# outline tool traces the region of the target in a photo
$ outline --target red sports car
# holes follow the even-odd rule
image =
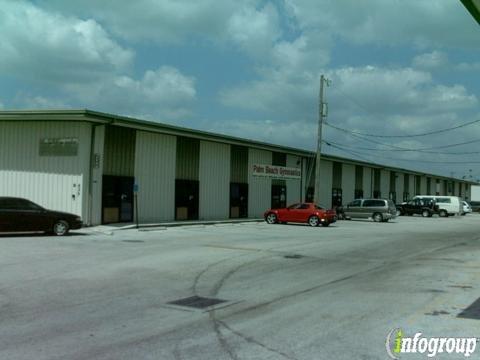
[[[337,218],[335,210],[323,208],[313,203],[297,203],[285,208],[275,209],[271,209],[265,212],[264,215],[265,221],[269,224],[293,222],[300,223],[307,223],[311,226],[317,226],[321,224],[323,226],[328,226],[332,223],[336,222]]]

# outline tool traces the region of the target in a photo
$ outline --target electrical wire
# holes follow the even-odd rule
[[[325,125],[334,129],[344,132],[353,137],[366,141],[392,148],[404,151],[417,151],[430,150],[448,148],[458,146],[465,145],[477,142],[480,142],[480,139],[477,139],[459,143],[443,145],[430,147],[411,149],[406,148],[373,140],[358,134],[345,129],[339,128],[328,123],[324,122]]]
[[[404,135],[385,135],[366,133],[355,131],[350,130],[325,122],[324,123],[331,127],[335,128],[338,130],[344,131],[352,133],[363,136],[371,137],[386,138],[403,138],[420,137],[442,133],[454,130],[468,126],[480,122],[480,118],[476,120],[472,121],[462,124],[451,127],[423,133]]]
[[[476,154],[480,154],[480,151],[462,152],[446,152],[438,151],[422,150],[402,148],[400,149],[383,149],[377,148],[359,147],[355,147],[338,143],[332,141],[322,140],[322,142],[328,145],[329,145],[329,143],[336,145],[342,146],[353,150],[357,150],[378,151],[392,151],[409,152],[420,151],[418,152],[429,153],[447,155],[463,155]]]
[[[419,162],[424,163],[446,164],[480,164],[480,161],[437,161],[429,160],[411,159],[407,159],[397,158],[387,157],[379,155],[375,155],[375,157],[380,157],[384,159],[399,161]],[[345,152],[349,152],[353,154],[357,153],[363,156],[367,155],[365,154],[359,153],[355,151],[355,152],[352,151],[341,146],[330,144],[326,144],[329,146],[336,148]],[[368,160],[366,161],[372,162],[372,160]],[[355,155],[358,156],[360,155]]]
[[[371,137],[386,138],[402,138],[419,137],[432,135],[446,132],[454,130],[478,123],[480,122],[480,118],[472,121],[450,127],[432,131],[421,133],[416,134],[400,135],[389,135],[366,133],[353,131],[330,124],[326,122],[325,123],[332,127],[336,128],[339,130],[346,131],[360,135]],[[361,109],[365,111],[368,115],[373,115],[372,112],[362,105],[357,101],[348,95],[337,87],[335,87],[334,90],[341,94],[351,102]]]

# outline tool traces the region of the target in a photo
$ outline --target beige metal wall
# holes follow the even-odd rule
[[[272,153],[268,151],[249,148],[249,153],[248,162],[249,166],[248,171],[249,193],[248,198],[248,216],[251,218],[256,218],[263,217],[263,213],[271,207],[271,179],[266,177],[252,176],[252,168],[253,164],[258,164],[271,165],[272,159]]]
[[[200,141],[199,171],[199,217],[201,220],[218,219],[224,219],[229,218],[230,186],[230,158],[231,156],[230,145],[205,141]]]
[[[401,203],[403,202],[404,184],[404,173],[396,172],[396,189],[395,187],[396,195],[396,201],[397,203]]]
[[[300,202],[302,201],[300,193],[301,187],[301,180],[296,180],[292,179],[290,180],[286,180],[287,192],[287,206],[291,204]],[[297,156],[293,155],[287,154],[286,161],[286,167],[297,168],[301,169],[301,158]]]
[[[320,196],[319,205],[329,208],[331,208],[332,204],[332,195],[333,163],[330,161],[321,160],[320,175]]]
[[[444,191],[445,191],[444,187],[444,183],[443,180],[436,178],[435,179],[435,186],[436,192],[439,192],[439,195],[445,195]],[[437,185],[436,181],[439,180],[438,184]]]
[[[389,198],[390,188],[390,171],[386,170],[380,170],[380,188],[381,196],[384,200]]]
[[[409,190],[410,198],[414,198],[412,197],[416,195],[415,193],[416,191],[415,184],[415,175],[411,174],[410,173],[409,180]]]
[[[458,182],[454,182],[453,191],[452,197],[453,196],[458,196],[459,192],[459,184]]]
[[[422,175],[420,179],[420,193],[423,194],[427,194],[427,177],[423,175]]]
[[[176,152],[176,137],[174,136],[137,131],[136,140],[135,169],[135,181],[139,188],[138,195],[138,213],[140,222],[146,222],[169,221],[174,219],[175,195],[175,174]]]
[[[91,195],[90,202],[91,213],[89,217],[89,221],[90,225],[96,225],[101,224],[102,216],[102,183],[104,160],[104,143],[105,127],[103,124],[98,126],[94,126],[94,131],[93,135],[94,137],[92,167]],[[99,162],[95,164],[95,158]]]
[[[344,205],[354,200],[355,190],[355,165],[347,164],[343,164],[342,175],[342,200]]]
[[[87,215],[88,186],[89,170],[91,125],[87,123],[46,121],[24,122],[12,122],[2,121],[0,125],[0,196],[13,196],[27,198],[47,208],[76,214],[85,219]],[[78,138],[79,143],[77,156],[39,156],[40,140],[44,138]]]
[[[371,198],[373,194],[372,193],[372,189],[373,183],[372,185],[373,177],[373,173],[371,168],[369,167],[364,167],[363,170],[364,170],[363,179],[363,184],[364,198]]]

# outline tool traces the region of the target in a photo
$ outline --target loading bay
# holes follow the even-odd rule
[[[400,328],[411,335],[421,331],[426,336],[480,337],[480,248],[479,213],[448,218],[401,217],[390,223],[374,223],[370,221],[339,221],[327,228],[314,228],[304,225],[268,225],[264,223],[247,223],[122,230],[109,234],[77,231],[66,237],[18,235],[0,237],[0,359],[235,359],[387,359],[385,340],[390,330]]]

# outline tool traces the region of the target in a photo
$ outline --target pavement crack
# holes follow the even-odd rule
[[[225,328],[229,330],[229,331],[245,340],[246,342],[250,343],[255,344],[269,351],[277,354],[287,359],[294,360],[298,360],[298,359],[283,352],[273,348],[261,342],[250,336],[244,334],[234,329],[224,322],[220,320],[217,319],[216,321]]]

